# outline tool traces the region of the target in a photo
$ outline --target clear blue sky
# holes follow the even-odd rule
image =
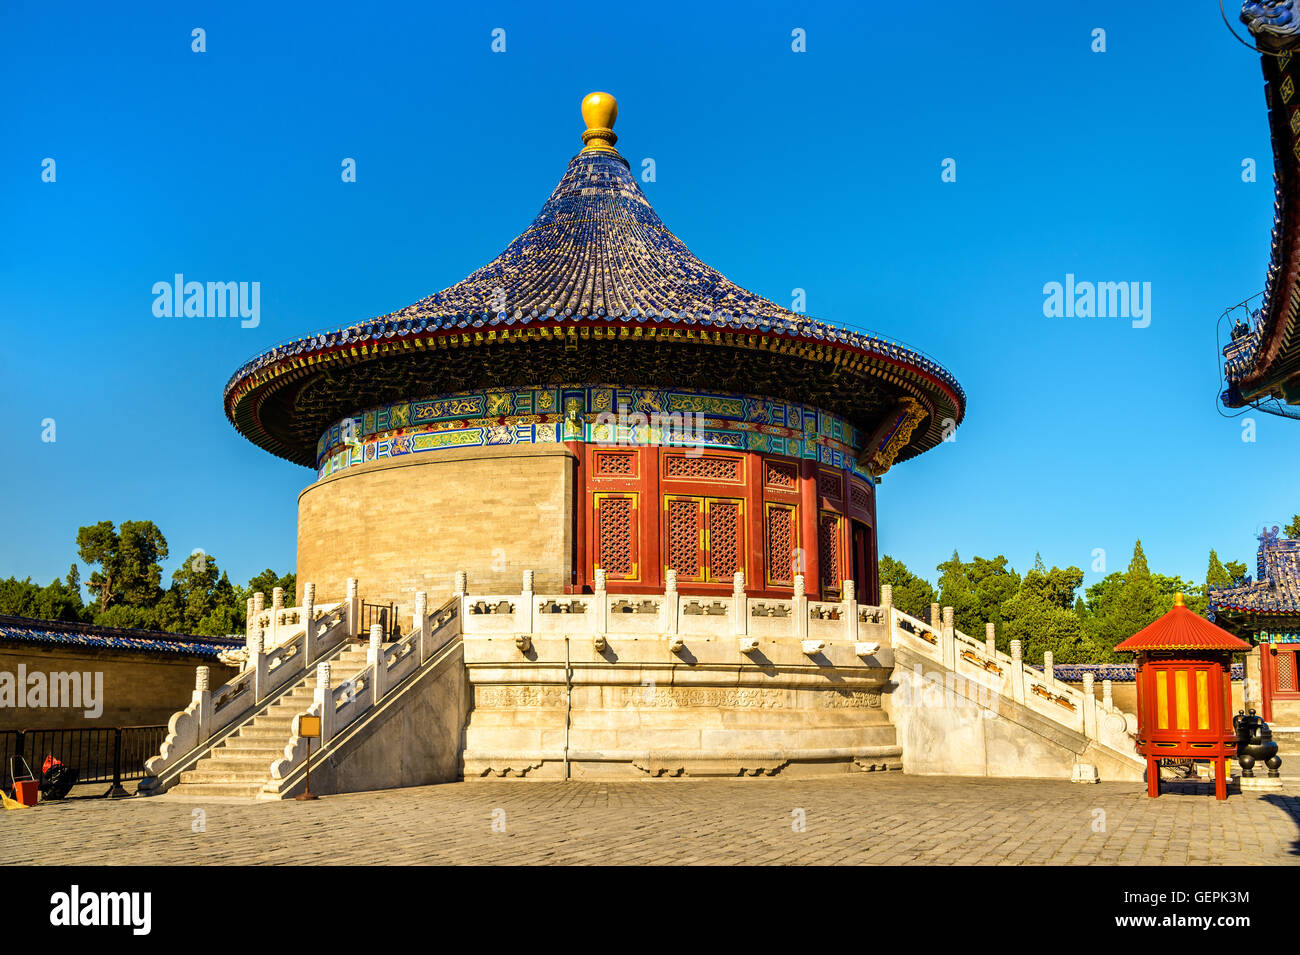
[[[457,281],[496,254],[528,224],[579,147],[581,96],[599,88],[620,98],[619,147],[634,165],[653,156],[658,179],[644,188],[669,228],[726,276],[785,305],[803,287],[810,315],[880,331],[934,355],[964,383],[970,410],[957,440],[889,472],[880,491],[880,548],[927,576],[956,548],[965,556],[1005,554],[1023,571],[1035,558],[1089,570],[1095,547],[1121,570],[1140,536],[1154,570],[1202,579],[1208,549],[1252,563],[1257,528],[1300,512],[1300,424],[1257,414],[1257,442],[1243,443],[1240,422],[1219,416],[1215,320],[1223,308],[1263,289],[1273,206],[1271,159],[1259,58],[1227,35],[1214,3],[1180,4],[1178,16],[1155,16],[1133,3],[1024,4],[604,4],[599,6],[391,4],[59,4],[9,1],[0,15],[0,410],[6,455],[0,474],[0,572],[47,581],[74,560],[76,528],[102,519],[154,519],[173,547],[167,571],[200,546],[236,579],[295,564],[296,495],[313,475],[251,446],[223,418],[221,389],[238,364],[280,339],[385,313]],[[154,318],[150,287],[179,271],[196,280],[261,281],[262,322],[252,330],[233,320]],[[1117,319],[1045,319],[1042,286],[1070,273],[1087,280],[1151,282],[1152,324],[1143,330]],[[357,159],[358,182],[340,182],[342,158]],[[957,159],[957,183],[941,183],[941,160]],[[206,29],[207,53],[191,53],[192,28]],[[1258,182],[1241,181],[1244,157],[1258,160]],[[792,29],[806,30],[807,53],[790,51]],[[57,182],[41,182],[43,158],[56,159]],[[57,442],[41,442],[43,418],[56,419]],[[489,50],[496,27],[506,29],[506,53]],[[1089,50],[1096,27],[1106,29],[1106,53]]]

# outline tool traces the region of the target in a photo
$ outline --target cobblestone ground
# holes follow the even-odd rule
[[[1168,864],[1294,864],[1299,858],[1300,795],[1245,793],[1216,804],[1207,785],[1195,785],[1151,801],[1140,784],[1073,785],[1067,782],[944,778],[862,774],[811,780],[754,779],[607,783],[475,782],[322,798],[314,802],[240,802],[164,797],[70,801],[0,814],[0,864],[174,864],[593,863],[638,865],[706,863],[793,864]],[[203,809],[205,831],[194,832],[195,809]]]

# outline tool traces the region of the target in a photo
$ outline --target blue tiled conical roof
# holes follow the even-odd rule
[[[393,313],[336,331],[306,335],[255,356],[232,376],[225,389],[226,415],[251,441],[282,456],[311,467],[318,437],[332,422],[365,406],[472,387],[519,386],[542,381],[580,383],[585,374],[629,383],[688,386],[715,383],[723,375],[731,389],[803,401],[847,417],[868,432],[899,418],[900,401],[920,410],[916,430],[896,454],[900,462],[938,444],[965,416],[965,395],[955,378],[933,360],[893,341],[832,326],[784,308],[734,283],[695,256],[660,220],[614,145],[612,129],[588,129],[583,142],[602,134],[574,158],[531,225],[488,264],[457,283]]]

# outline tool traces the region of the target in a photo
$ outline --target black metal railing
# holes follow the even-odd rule
[[[363,638],[368,638],[371,625],[380,624],[383,629],[385,642],[389,642],[397,638],[400,634],[397,619],[397,609],[396,604],[375,604],[362,602],[361,609],[359,630],[357,636]]]
[[[22,757],[36,776],[41,778],[46,757],[52,756],[77,774],[77,784],[94,783],[110,783],[110,788],[103,795],[113,797],[128,795],[121,785],[125,781],[142,779],[145,775],[145,761],[159,753],[167,732],[167,725],[146,726],[37,729],[0,731],[0,755],[4,786],[9,786],[10,758]]]

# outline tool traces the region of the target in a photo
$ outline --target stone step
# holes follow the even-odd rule
[[[213,759],[226,759],[228,755],[241,759],[246,759],[256,755],[258,759],[264,755],[268,756],[285,751],[285,746],[288,741],[282,743],[274,739],[251,739],[236,746],[230,746],[222,745],[214,748],[209,756]]]
[[[227,767],[222,766],[203,767],[183,772],[181,776],[181,782],[266,782],[270,777],[269,766],[254,767],[238,766]]]
[[[257,740],[261,741],[282,739],[287,742],[288,733],[278,726],[255,726],[247,724],[222,743],[234,740]]]
[[[260,782],[234,783],[200,782],[187,784],[183,782],[173,788],[172,792],[177,795],[184,796],[225,796],[256,797],[261,791],[264,784]]]

